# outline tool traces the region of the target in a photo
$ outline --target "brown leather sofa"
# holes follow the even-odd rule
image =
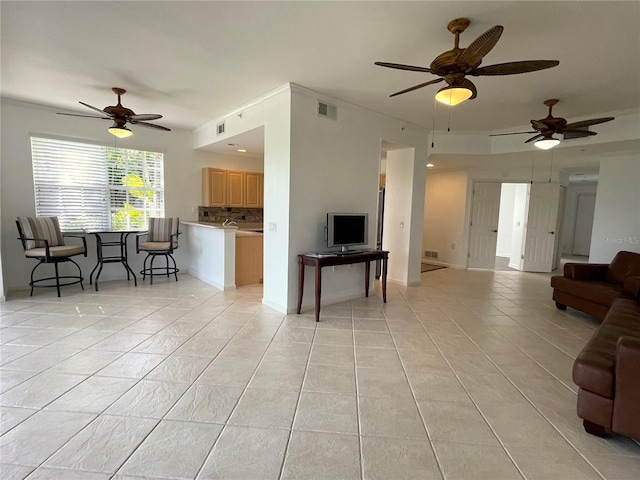
[[[640,276],[640,253],[625,251],[619,251],[610,264],[590,264],[570,263],[564,264],[564,276],[555,276],[551,278],[551,285],[553,289],[553,299],[556,303],[557,308],[564,310],[567,306],[583,312],[603,320],[612,304],[621,295],[626,278]]]
[[[611,431],[640,440],[640,277],[627,280],[621,296],[613,302],[601,325],[575,360],[573,368],[573,381],[579,388],[577,404],[577,415],[583,419],[583,424],[586,431],[595,435],[604,436]]]

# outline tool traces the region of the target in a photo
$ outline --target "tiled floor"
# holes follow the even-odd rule
[[[291,478],[442,479],[640,479],[640,445],[620,435],[604,440],[585,434],[575,412],[576,390],[571,380],[571,363],[598,323],[574,311],[560,312],[553,307],[548,276],[515,272],[472,272],[443,269],[422,274],[422,286],[407,288],[390,285],[387,305],[376,296],[324,308],[318,325],[311,315],[282,315],[261,305],[261,288],[245,287],[226,294],[189,276],[135,288],[124,282],[104,282],[99,293],[67,286],[60,300],[49,293],[9,301],[1,305],[2,373],[1,479],[232,479]]]

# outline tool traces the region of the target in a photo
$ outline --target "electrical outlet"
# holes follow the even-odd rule
[[[269,225],[269,231],[272,232],[277,232],[277,223],[275,222],[270,222]]]
[[[451,243],[451,249],[455,249],[455,243]]]

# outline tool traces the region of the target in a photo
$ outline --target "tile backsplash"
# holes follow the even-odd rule
[[[263,223],[263,209],[261,208],[218,207],[206,207],[200,206],[198,209],[198,221],[202,222],[219,223],[223,222],[227,219],[236,221],[238,223]]]

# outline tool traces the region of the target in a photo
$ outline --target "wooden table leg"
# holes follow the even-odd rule
[[[315,269],[315,318],[316,322],[319,322],[320,309],[321,297],[321,271],[322,267],[318,264],[316,264]]]
[[[385,304],[387,301],[386,295],[387,277],[387,268],[388,258],[384,258],[383,261],[382,282],[382,286],[383,300]]]
[[[304,284],[304,266],[302,256],[298,256],[298,295],[297,314],[301,314],[301,309],[303,296]]]
[[[369,295],[369,286],[370,278],[369,280],[370,272],[370,261],[366,261],[368,262],[365,262],[365,296],[368,297]]]

